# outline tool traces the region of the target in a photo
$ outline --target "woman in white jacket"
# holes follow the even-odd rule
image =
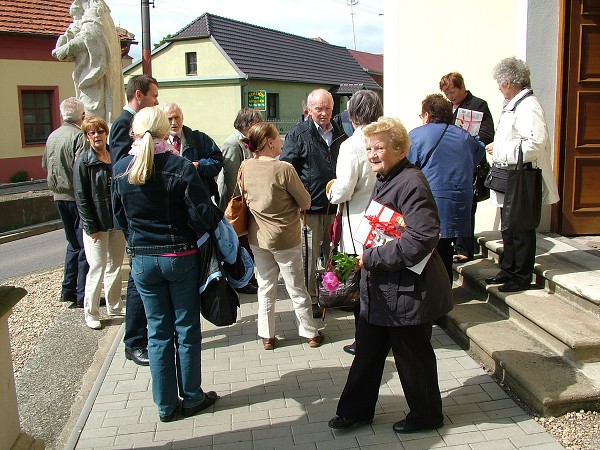
[[[512,168],[516,165],[520,147],[523,153],[523,162],[542,169],[542,201],[546,204],[556,203],[559,199],[558,191],[551,164],[551,148],[544,111],[531,88],[529,68],[524,61],[511,57],[500,61],[493,70],[493,76],[505,98],[504,107],[495,134],[494,141],[485,148],[492,157],[492,162],[495,166]],[[499,264],[500,272],[496,275],[485,280],[489,284],[501,284],[498,291],[509,292],[525,290],[530,287],[535,261],[536,239],[535,229],[520,231],[512,230],[502,225],[503,254]],[[491,202],[500,208],[504,207],[504,194],[491,189]]]
[[[363,215],[372,193],[376,177],[367,159],[364,136],[362,130],[363,126],[376,121],[383,113],[382,103],[378,94],[370,90],[360,90],[352,96],[348,104],[348,114],[355,130],[352,136],[341,144],[336,169],[336,179],[329,182],[327,186],[327,194],[331,204],[339,204],[343,209],[342,232],[340,243],[340,251],[351,254],[362,254],[363,248],[359,242],[354,241],[353,236]],[[346,352],[354,355],[355,343],[343,347]],[[359,308],[357,305],[354,312],[356,323],[358,316]]]

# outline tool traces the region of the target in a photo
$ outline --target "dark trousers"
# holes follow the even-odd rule
[[[456,238],[440,238],[437,245],[436,250],[439,254],[443,262],[449,277],[450,283],[453,284],[453,272],[452,265],[453,261],[454,245]]]
[[[85,286],[86,277],[89,269],[88,263],[86,259],[83,241],[83,231],[80,227],[80,219],[75,201],[56,200],[55,204],[62,222],[66,238],[68,243],[66,249],[61,297],[68,300],[76,301],[78,305],[83,306],[84,302]]]
[[[371,420],[374,415],[386,358],[390,350],[392,351],[406,400],[410,410],[406,418],[407,422],[425,426],[438,425],[443,419],[441,396],[438,383],[436,358],[431,344],[432,324],[409,326],[390,327],[371,325],[361,316],[356,334],[356,353],[343,391],[337,407],[337,415],[356,420]]]
[[[475,237],[474,239],[475,225],[475,216],[477,208],[477,202],[473,201],[471,209],[471,232],[470,236],[459,237],[456,239],[455,252],[457,254],[466,256],[470,259],[472,259],[474,254],[474,245]]]
[[[147,348],[148,343],[147,320],[143,302],[134,282],[130,270],[128,281],[126,299],[127,297],[126,310],[125,325],[124,344],[127,349]],[[130,260],[130,268],[131,266],[131,258]]]
[[[507,276],[516,282],[523,285],[531,284],[535,261],[536,241],[536,235],[535,230],[515,231],[508,229],[502,231],[503,251],[499,265],[502,274]]]

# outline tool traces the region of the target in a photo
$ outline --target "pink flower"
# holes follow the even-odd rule
[[[339,280],[335,273],[333,272],[325,272],[322,278],[322,286],[329,291],[329,294],[332,295],[339,286]]]

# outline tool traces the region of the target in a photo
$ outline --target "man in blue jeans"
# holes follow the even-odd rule
[[[158,87],[157,80],[147,75],[140,75],[132,77],[128,82],[126,89],[127,102],[121,114],[112,125],[109,140],[109,149],[113,167],[121,159],[127,156],[133,142],[130,132],[131,125],[134,115],[143,108],[158,105]],[[126,358],[141,366],[149,366],[148,352],[147,321],[143,304],[130,272],[128,281],[124,341]]]
[[[73,167],[75,159],[87,146],[87,142],[83,133],[80,128],[85,114],[83,103],[74,97],[64,99],[60,106],[60,110],[63,121],[62,125],[50,134],[47,140],[42,160],[42,167],[47,173],[47,181],[48,187],[53,193],[55,203],[64,228],[66,238],[68,243],[65,256],[64,273],[60,300],[72,302],[83,309],[86,276],[89,268],[84,251],[82,229],[74,195],[73,180]]]

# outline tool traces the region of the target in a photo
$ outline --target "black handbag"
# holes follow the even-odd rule
[[[322,309],[337,308],[353,307],[360,302],[360,281],[361,271],[357,271],[353,272],[345,283],[340,282],[339,287],[331,293],[322,284],[322,278],[325,272],[323,269],[317,271],[315,275],[316,279],[316,284],[318,291],[318,304]]]
[[[484,183],[485,187],[500,193],[505,193],[507,189],[508,181],[508,168],[499,167],[491,166]]]
[[[217,255],[218,244],[214,232],[210,231],[210,237],[199,250],[199,259],[201,272],[200,279],[202,283],[207,279],[209,275],[214,274],[217,270],[220,271],[221,276],[213,278],[208,284],[205,289],[200,295],[200,302],[201,313],[204,318],[216,326],[228,326],[234,324],[237,319],[237,310],[240,306],[238,294],[225,277],[221,260]]]
[[[473,201],[478,202],[486,200],[490,198],[490,189],[485,186],[485,181],[488,174],[490,170],[490,166],[484,154],[481,162],[476,166],[475,172],[473,180]]]
[[[536,229],[539,225],[541,217],[542,197],[542,170],[539,168],[533,168],[531,164],[523,164],[523,153],[520,145],[519,148],[519,154],[516,168],[508,172],[507,189],[504,198],[501,220],[503,230],[509,229],[513,231],[519,231],[532,230]]]

